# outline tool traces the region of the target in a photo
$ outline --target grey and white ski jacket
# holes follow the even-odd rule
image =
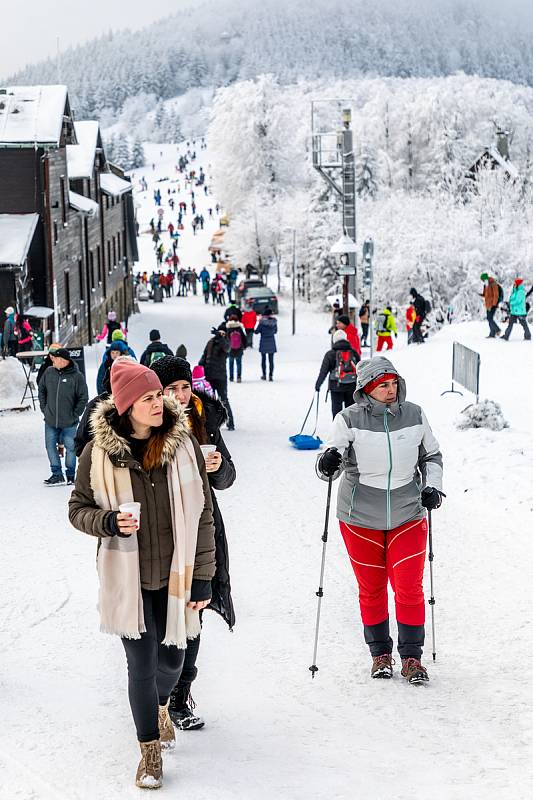
[[[425,485],[442,491],[443,466],[441,452],[424,413],[420,407],[406,400],[406,385],[393,366],[387,359],[379,357],[360,364],[358,368],[358,380],[353,404],[336,415],[326,447],[336,447],[343,456],[343,462],[333,479],[342,475],[337,501],[337,517],[346,523],[377,530],[391,530],[411,520],[423,518],[426,512],[421,503],[421,490]],[[384,372],[398,374],[398,399],[394,404],[385,405],[364,394],[363,387]],[[328,479],[320,473],[321,479]]]

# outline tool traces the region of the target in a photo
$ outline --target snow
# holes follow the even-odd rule
[[[11,265],[20,266],[24,264],[28,253],[39,217],[35,212],[30,214],[0,214],[0,265]]]
[[[504,158],[499,151],[494,145],[489,148],[489,153],[494,160],[514,179],[519,179],[519,173],[517,169],[512,162]]]
[[[67,96],[67,87],[63,85],[38,85],[36,86],[9,86],[5,88],[5,94],[0,94],[0,104],[4,103],[6,107],[0,110],[0,144],[9,144],[14,143],[25,144],[59,144],[63,122],[63,117]]]
[[[476,322],[447,326],[422,346],[407,346],[402,331],[390,357],[407,380],[408,398],[422,405],[444,452],[446,500],[434,516],[434,530],[437,661],[431,664],[429,614],[425,660],[432,681],[425,687],[409,687],[396,675],[392,681],[372,682],[357,606],[356,584],[333,515],[329,528],[317,678],[310,677],[326,490],[314,473],[315,454],[294,450],[287,439],[300,428],[329,339],[330,316],[297,302],[297,335],[291,336],[290,303],[282,296],[274,384],[261,382],[258,350],[245,352],[242,384],[229,384],[237,430],[223,433],[238,470],[234,487],[217,495],[226,524],[237,622],[233,635],[215,615],[207,612],[193,693],[207,726],[199,733],[177,732],[177,750],[164,756],[164,784],[159,797],[271,800],[347,799],[509,800],[532,793],[533,714],[525,664],[533,627],[526,594],[533,568],[531,541],[533,438],[530,422],[530,347],[518,334],[509,343],[486,339],[486,323]],[[140,796],[133,783],[139,754],[127,699],[125,656],[119,640],[98,633],[95,540],[70,528],[67,518],[68,488],[48,489],[41,482],[48,474],[40,412],[0,417],[0,483],[3,495],[3,574],[0,600],[2,723],[0,734],[1,799],[123,800]],[[156,326],[171,348],[185,342],[194,365],[222,312],[199,296],[146,304],[129,322],[129,342],[139,355],[148,342],[148,331]],[[501,404],[510,429],[456,431],[455,417],[472,397],[440,394],[450,384],[452,345],[455,339],[481,353],[481,395]],[[175,147],[147,146],[148,168],[135,172],[134,183],[144,174],[150,186],[139,198],[141,271],[155,264],[147,222],[155,213],[152,190],[173,188]],[[178,253],[184,266],[210,266],[207,249],[216,221],[193,238],[188,214]],[[91,395],[104,346],[85,348]],[[326,439],[330,423],[329,403],[320,402],[319,434]],[[199,212],[215,202],[197,192]],[[198,163],[209,164],[209,154],[202,150]]]
[[[69,204],[75,209],[86,213],[92,216],[99,214],[99,205],[91,199],[70,190],[69,191]]]
[[[101,190],[110,195],[119,196],[127,192],[132,190],[132,184],[122,179],[112,173],[102,173],[100,176],[100,184]]]
[[[67,162],[69,179],[84,178],[91,178],[93,173],[95,156],[99,131],[99,123],[96,121],[82,121],[74,123],[78,145],[67,145]]]
[[[20,406],[21,400],[24,393],[26,383],[23,368],[20,362],[16,358],[10,357],[0,361],[0,411]],[[31,397],[28,401],[31,402]]]

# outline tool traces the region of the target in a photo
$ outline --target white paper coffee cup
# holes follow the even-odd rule
[[[139,502],[127,502],[119,505],[119,511],[123,513],[130,513],[135,519],[138,525],[140,525],[141,505]]]
[[[207,460],[208,455],[216,451],[216,445],[210,444],[206,444],[204,445],[200,445],[200,447],[204,456],[204,460]]]

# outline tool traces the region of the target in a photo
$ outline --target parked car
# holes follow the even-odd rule
[[[138,283],[136,290],[136,296],[138,301],[150,301],[150,292],[147,286],[142,283]]]
[[[262,314],[268,306],[274,314],[278,314],[278,301],[277,297],[269,287],[263,286],[254,286],[246,289],[241,302],[241,307],[245,309],[253,309],[257,314]]]
[[[242,299],[247,290],[251,288],[259,287],[263,287],[264,285],[263,281],[258,277],[253,277],[255,278],[246,279],[240,282],[236,290],[236,299],[238,304],[243,306]]]

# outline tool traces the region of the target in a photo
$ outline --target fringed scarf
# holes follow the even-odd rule
[[[174,548],[169,579],[166,634],[163,644],[185,649],[188,640],[200,635],[199,613],[186,607],[190,599],[196,550],[199,521],[204,507],[203,483],[198,470],[195,451],[191,440],[187,437],[176,450],[173,458],[167,466],[167,475],[174,543]],[[102,631],[126,638],[139,638],[145,629],[140,579],[138,542],[137,534],[126,537],[115,536],[102,539],[98,554],[97,565],[100,583],[99,596],[99,607]],[[134,500],[129,468],[114,467],[106,451],[95,444],[92,451],[91,484],[96,503],[103,509],[118,511],[119,505]]]

